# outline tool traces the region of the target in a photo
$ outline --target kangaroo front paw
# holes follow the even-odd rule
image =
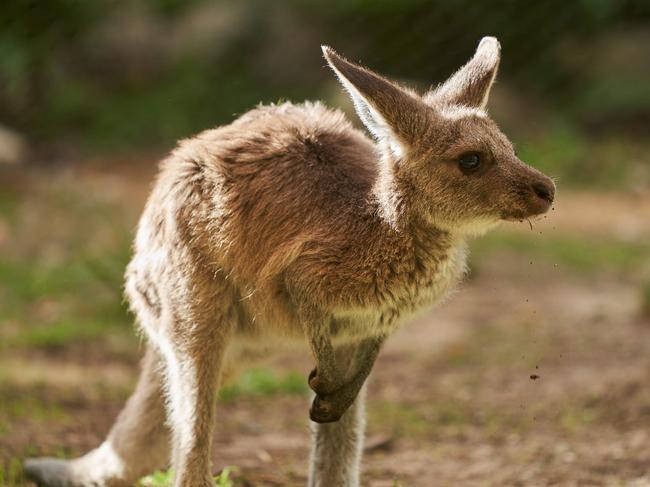
[[[314,368],[310,373],[308,379],[308,383],[310,388],[317,394],[322,395],[326,395],[331,393],[335,391],[340,384],[335,384],[318,372],[318,369]]]
[[[338,421],[341,417],[353,403],[357,396],[363,383],[358,381],[353,381],[343,385],[337,389],[330,393],[324,394],[317,393],[313,401],[310,411],[310,417],[312,421],[320,423],[325,423]]]
[[[312,403],[310,410],[310,419],[317,423],[329,423],[338,421],[341,417],[347,408],[341,410],[340,405],[334,402],[329,398],[318,395],[316,395]]]
[[[26,477],[40,486],[51,487],[71,487],[75,486],[71,479],[71,475],[70,462],[65,460],[50,458],[27,459],[24,464],[24,470]]]

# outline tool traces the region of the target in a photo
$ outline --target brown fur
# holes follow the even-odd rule
[[[312,418],[322,423],[341,419],[340,425],[317,425],[310,486],[357,486],[363,422],[361,402],[346,414],[361,389],[384,340],[412,313],[444,298],[465,270],[465,240],[504,219],[526,218],[546,211],[553,199],[554,183],[516,158],[511,144],[483,111],[499,60],[498,42],[490,38],[481,43],[474,58],[444,85],[422,97],[346,60],[326,48],[325,57],[351,95],[360,116],[377,141],[371,141],[340,114],[317,103],[271,105],[256,108],[229,125],[209,130],[181,143],[163,163],[139,226],[133,259],[128,268],[126,293],[142,330],[162,364],[177,486],[209,485],[209,454],[214,418],[214,397],[223,371],[241,367],[250,356],[263,355],[287,343],[309,344],[317,364],[308,381],[317,394],[312,407]],[[134,409],[142,400],[133,399],[106,442],[122,463],[109,473],[99,469],[93,480],[98,485],[128,483],[143,472],[131,467],[135,459],[123,455],[122,443],[140,442],[134,430],[131,441],[123,438],[124,425],[138,419],[157,435],[163,435],[163,425],[152,427],[145,413]],[[62,473],[49,485],[89,485],[87,475]],[[468,153],[480,154],[481,166],[472,172],[461,168],[458,160]],[[34,476],[53,471],[35,461],[27,470]],[[80,459],[73,471],[90,470],[93,464]]]

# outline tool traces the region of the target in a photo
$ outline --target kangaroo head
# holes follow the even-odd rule
[[[484,111],[496,75],[500,57],[500,45],[495,38],[487,37],[482,39],[473,58],[444,83],[421,96],[369,70],[348,61],[327,47],[323,47],[325,58],[350,96],[361,120],[378,142],[382,157],[377,195],[389,219],[402,200],[407,201],[409,209],[442,229],[467,234],[482,233],[500,220],[520,220],[545,213],[553,202],[555,187],[553,181],[518,158],[511,143]]]

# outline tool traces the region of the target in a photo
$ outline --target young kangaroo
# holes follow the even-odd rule
[[[352,99],[358,115],[373,136],[374,142],[352,127],[342,114],[317,103],[271,105],[254,109],[233,122],[182,142],[161,165],[160,173],[139,225],[133,258],[126,273],[126,294],[147,342],[142,374],[136,389],[101,447],[73,461],[42,459],[27,461],[26,471],[35,481],[48,486],[129,486],[142,475],[173,462],[176,487],[211,486],[210,453],[217,390],[223,375],[289,343],[308,343],[317,365],[307,379],[316,395],[309,415],[315,423],[309,483],[311,487],[357,486],[364,428],[362,387],[383,342],[410,314],[443,298],[465,272],[466,238],[483,233],[501,220],[520,220],[547,212],[553,200],[555,188],[551,180],[518,159],[511,144],[484,111],[499,62],[500,48],[496,38],[483,38],[473,58],[442,85],[421,96],[343,58],[324,46],[325,58]]]

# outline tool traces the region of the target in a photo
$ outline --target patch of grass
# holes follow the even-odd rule
[[[215,477],[215,487],[233,487],[234,485],[233,481],[230,478],[230,474],[233,470],[233,467],[225,467],[219,475]]]
[[[369,420],[370,424],[382,425],[382,429],[390,430],[392,435],[396,437],[403,437],[420,438],[427,437],[436,432],[438,425],[433,423],[420,409],[413,405],[384,401],[369,404]]]
[[[514,364],[524,367],[534,368],[540,361],[547,350],[553,346],[555,338],[551,336],[539,334],[536,323],[525,321],[514,324],[487,323],[474,329],[472,339],[465,342],[449,345],[436,360],[436,366],[453,368],[468,367],[474,368],[481,367],[487,364],[496,364],[506,366]],[[535,343],[535,347],[531,347],[531,343]]]
[[[308,389],[304,375],[294,372],[289,372],[283,375],[279,375],[267,369],[256,368],[250,370],[243,374],[235,384],[222,388],[219,394],[220,400],[225,401],[230,401],[241,396],[269,395],[282,393],[284,394],[303,395],[307,393]]]
[[[504,432],[523,428],[525,423],[517,411],[510,412],[492,408],[486,403],[479,408],[471,401],[461,400],[441,392],[435,400],[423,402],[416,404],[398,403],[387,401],[371,403],[369,406],[370,424],[382,425],[382,429],[389,429],[392,435],[396,437],[428,439],[443,436],[454,436],[461,433],[468,427],[478,427],[492,438],[496,438]]]
[[[104,298],[107,293],[109,297],[120,300],[121,275],[129,257],[109,252],[101,255],[97,254],[85,254],[81,251],[72,256],[52,263],[38,257],[30,259],[16,258],[7,258],[0,260],[0,281],[11,284],[4,289],[12,299],[22,305],[32,302],[42,297],[51,295],[65,297],[75,292],[78,296],[93,293],[101,293],[99,297]],[[114,269],[120,269],[119,273]]]
[[[0,486],[7,487],[16,487],[24,485],[25,481],[22,465],[22,462],[17,458],[11,458],[6,465],[0,464]]]
[[[105,323],[64,321],[44,326],[38,326],[29,328],[14,338],[7,340],[7,346],[19,346],[29,348],[45,348],[49,349],[60,348],[68,344],[78,342],[90,341],[101,337],[107,333],[107,327]]]
[[[43,423],[50,422],[59,422],[66,419],[67,415],[61,408],[54,405],[46,404],[41,399],[30,397],[21,397],[14,400],[5,396],[5,402],[2,408],[2,414],[14,419],[19,418],[28,418],[34,421]]]
[[[170,486],[173,480],[173,473],[172,469],[167,471],[157,471],[151,474],[140,479],[136,485],[136,487],[165,487]]]
[[[556,265],[566,267],[570,270],[585,273],[601,271],[628,271],[636,268],[641,264],[647,261],[647,257],[650,253],[650,244],[646,242],[627,242],[610,240],[586,239],[568,236],[545,238],[532,238],[521,234],[501,232],[496,232],[473,242],[473,261],[480,265],[480,261],[487,258],[496,251],[507,250],[522,254],[544,258]]]
[[[386,402],[370,403],[369,408],[370,424],[381,425],[382,430],[389,430],[392,436],[399,438],[426,439],[463,436],[470,429],[480,429],[486,437],[492,441],[499,442],[512,431],[525,432],[530,428],[530,411],[523,412],[517,408],[506,409],[488,402],[481,403],[480,407],[476,405],[476,397],[469,400],[461,400],[450,396],[441,391],[435,399],[417,404],[403,404],[385,401]]]
[[[172,485],[174,473],[171,469],[167,471],[158,471],[139,480],[135,487],[168,487]],[[214,477],[214,487],[234,487],[233,481],[230,477],[230,474],[234,472],[235,468],[230,466],[224,468],[218,475]]]
[[[132,319],[128,316],[122,297],[122,276],[130,254],[130,231],[123,221],[122,209],[116,204],[110,204],[86,193],[70,190],[71,181],[54,179],[48,186],[36,184],[28,191],[32,195],[29,200],[18,194],[7,193],[0,198],[0,217],[5,218],[12,238],[6,241],[0,253],[0,302],[0,350],[12,347],[60,347],[72,342],[86,342],[117,333],[131,334]]]

